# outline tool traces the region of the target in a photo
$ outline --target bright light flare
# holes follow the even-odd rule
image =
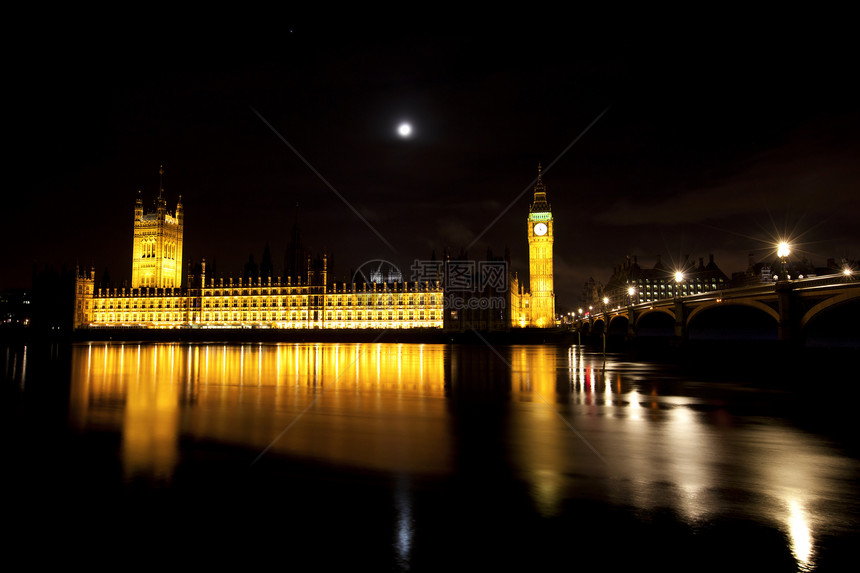
[[[791,542],[791,550],[798,564],[799,570],[804,571],[810,570],[813,563],[814,546],[813,537],[809,525],[809,519],[800,503],[792,499],[789,503],[789,534]]]
[[[397,130],[399,135],[404,138],[406,138],[410,136],[412,132],[412,126],[408,123],[404,122],[399,125]]]
[[[684,276],[683,272],[679,271],[676,271],[674,277],[676,282],[680,283],[684,280]]]
[[[789,257],[790,251],[789,244],[784,241],[779,243],[778,247],[777,254],[780,258]]]

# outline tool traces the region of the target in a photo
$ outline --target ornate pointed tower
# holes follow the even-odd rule
[[[182,278],[182,250],[184,214],[180,195],[174,217],[168,210],[164,194],[163,177],[163,165],[159,170],[160,177],[159,192],[154,211],[145,214],[139,190],[135,206],[134,219],[132,288],[177,288],[181,286]]]
[[[294,224],[292,230],[292,235],[284,256],[284,278],[290,277],[293,282],[301,283],[307,280],[308,264],[308,258],[309,254],[302,244],[298,219],[299,204],[296,202]]]
[[[553,219],[550,205],[546,197],[546,190],[541,177],[541,169],[540,164],[537,182],[534,188],[534,199],[529,208],[527,227],[529,250],[529,275],[530,293],[528,326],[545,328],[553,327],[555,323],[555,313],[553,283]]]

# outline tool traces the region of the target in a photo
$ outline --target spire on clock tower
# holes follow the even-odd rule
[[[532,204],[530,205],[529,212],[548,212],[552,210],[546,198],[546,189],[542,179],[541,166],[539,163],[537,181],[534,188],[534,198]]]

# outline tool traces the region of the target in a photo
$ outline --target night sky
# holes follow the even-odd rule
[[[367,259],[386,259],[408,271],[412,261],[466,248],[475,259],[510,248],[514,270],[527,278],[526,217],[539,162],[555,218],[555,285],[558,307],[575,308],[586,279],[606,282],[614,266],[635,255],[643,267],[712,255],[725,274],[745,270],[751,252],[756,261],[774,259],[776,237],[791,236],[795,255],[822,266],[828,258],[860,259],[860,145],[855,41],[834,29],[809,25],[688,26],[684,33],[588,25],[584,20],[547,27],[536,21],[509,29],[336,26],[280,20],[262,13],[257,22],[150,19],[112,26],[32,26],[7,68],[7,128],[14,148],[6,160],[14,187],[6,194],[0,288],[29,286],[33,267],[89,265],[118,283],[131,278],[133,205],[139,188],[148,206],[157,194],[161,164],[170,209],[180,193],[185,209],[185,261],[215,260],[220,276],[239,276],[250,254],[258,263],[268,242],[279,274],[297,209],[305,246],[334,255],[334,276],[343,281]],[[404,140],[395,131],[402,120],[412,123],[414,134]]]

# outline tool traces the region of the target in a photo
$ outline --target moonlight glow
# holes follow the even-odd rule
[[[412,132],[412,128],[410,124],[404,122],[399,125],[398,129],[398,133],[401,137],[405,138],[410,136]]]

